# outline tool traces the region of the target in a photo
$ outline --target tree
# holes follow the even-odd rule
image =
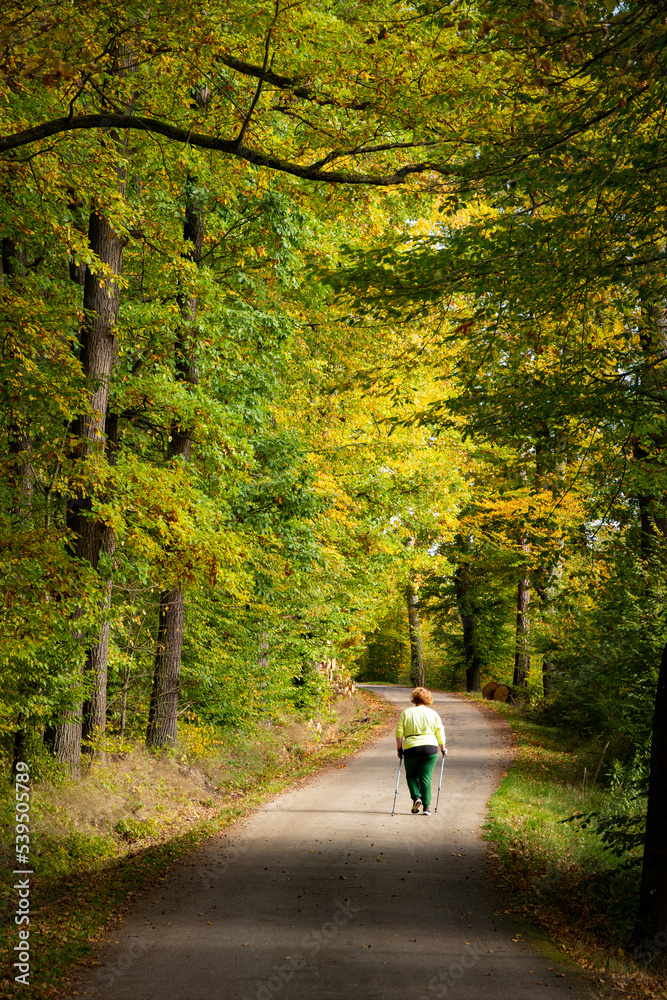
[[[421,153],[439,147],[445,136],[434,137],[422,105],[426,92],[440,93],[448,78],[430,58],[433,42],[443,34],[443,26],[427,17],[415,18],[411,7],[377,3],[356,12],[284,5],[277,0],[264,8],[237,5],[232,15],[224,7],[206,17],[195,3],[169,4],[136,17],[130,4],[115,5],[112,16],[103,8],[82,4],[75,22],[64,25],[63,14],[40,21],[37,33],[20,4],[11,4],[7,16],[7,44],[12,51],[11,70],[4,76],[11,131],[0,139],[1,154],[54,137],[101,129],[132,130],[165,137],[173,142],[218,151],[227,156],[299,178],[336,184],[401,185],[411,176],[438,169],[438,162],[416,161],[397,166],[392,153],[407,149]],[[132,84],[116,80],[115,93],[110,93],[108,36],[132,53]],[[15,78],[29,80],[37,64],[47,87],[32,104],[16,98]],[[331,168],[349,159],[365,161],[371,169]],[[400,44],[405,69],[397,74],[395,44]],[[369,37],[369,13],[380,29]],[[132,93],[132,113],[127,111],[127,95]],[[336,53],[336,59],[322,58],[324,54]],[[411,35],[403,34],[409,19]]]
[[[406,588],[410,649],[410,683],[415,687],[424,685],[424,661],[422,645],[421,628],[418,606],[419,602],[417,587],[411,578]]]
[[[395,254],[386,245],[338,278],[366,292],[366,309],[392,314],[442,308],[443,332],[466,339],[458,361],[458,401],[444,400],[438,411],[471,414],[473,425],[508,442],[517,434],[515,420],[567,436],[575,431],[584,446],[580,460],[615,451],[612,477],[596,469],[600,516],[606,519],[620,493],[639,502],[643,523],[657,533],[666,490],[659,456],[665,419],[663,390],[646,389],[650,373],[664,366],[662,351],[644,351],[640,302],[652,302],[655,316],[664,300],[665,228],[655,220],[654,205],[661,199],[666,176],[661,154],[664,124],[653,112],[664,97],[666,38],[661,9],[646,3],[632,3],[609,13],[590,3],[573,12],[565,7],[535,5],[524,18],[505,6],[486,7],[470,22],[466,55],[503,66],[506,91],[493,90],[493,121],[482,113],[475,115],[475,153],[453,168],[446,204],[449,214],[433,234],[405,241]],[[661,757],[665,720],[659,679],[652,738],[654,747],[642,894],[635,937],[653,933],[667,925],[667,883],[653,846],[667,839]],[[494,370],[507,388],[489,394],[484,373]],[[510,394],[519,403],[514,411],[498,404]],[[646,550],[646,530],[637,555]]]
[[[175,587],[161,592],[160,599],[157,645],[146,740],[148,746],[159,748],[176,745],[178,706],[179,680],[185,620],[185,594],[182,588]],[[179,299],[181,322],[175,337],[174,364],[177,379],[188,386],[197,387],[199,380],[196,353],[197,296],[180,292]],[[184,242],[188,248],[187,256],[196,266],[201,263],[205,226],[203,201],[198,197],[196,177],[188,176],[186,183],[186,198],[184,228]],[[186,422],[181,419],[171,423],[167,453],[168,460],[181,458],[187,462],[191,461],[192,441],[195,427],[182,425]]]

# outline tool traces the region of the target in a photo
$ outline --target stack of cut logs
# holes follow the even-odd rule
[[[506,684],[499,684],[491,679],[482,689],[482,694],[485,699],[501,701],[502,702],[506,702],[511,699],[511,690]]]

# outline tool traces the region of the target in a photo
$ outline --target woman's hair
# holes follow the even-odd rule
[[[412,691],[411,700],[415,705],[423,704],[424,705],[429,705],[433,702],[433,697],[429,691],[422,687],[417,687]]]

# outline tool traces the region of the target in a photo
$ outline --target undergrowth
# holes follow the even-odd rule
[[[541,722],[530,709],[482,702],[486,709],[502,715],[509,724],[516,741],[516,759],[490,803],[487,830],[495,878],[505,911],[543,929],[570,957],[608,984],[609,988],[629,997],[664,997],[667,982],[659,969],[637,963],[628,949],[638,900],[642,846],[634,832],[640,826],[646,800],[628,794],[632,780],[605,758],[606,747],[596,740]]]
[[[86,962],[93,944],[105,927],[117,920],[136,894],[167,875],[169,868],[204,840],[298,779],[358,749],[378,732],[395,713],[390,704],[362,690],[352,699],[343,699],[336,707],[337,720],[318,731],[295,719],[261,725],[252,732],[219,732],[191,721],[181,726],[178,751],[157,757],[130,742],[107,736],[105,759],[92,763],[80,780],[69,780],[53,770],[31,788],[31,951],[30,989],[15,983],[11,956],[6,963],[0,983],[2,997],[25,995],[43,1000],[61,995],[59,988],[76,963]],[[5,955],[11,955],[16,940],[13,847],[13,786],[7,786],[0,798],[3,924],[0,945]]]

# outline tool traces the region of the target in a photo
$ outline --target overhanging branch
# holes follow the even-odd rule
[[[233,140],[228,140],[183,129],[153,118],[108,113],[64,117],[45,122],[26,130],[0,138],[0,153],[4,153],[61,133],[99,128],[125,130],[132,129],[160,135],[172,140],[197,147],[219,151],[257,165],[308,180],[339,184],[382,186],[394,186],[403,184],[409,175],[429,172],[443,172],[442,165],[427,162],[408,164],[387,175],[377,175],[344,171],[327,171],[320,168],[320,162],[309,165],[300,165],[273,155],[262,153],[244,146]],[[383,147],[387,150],[402,148],[405,144],[398,143]],[[352,150],[349,155],[360,152]]]
[[[331,106],[344,108],[350,110],[365,110],[371,106],[371,102],[339,101],[334,98],[320,94],[313,88],[299,82],[295,79],[281,75],[270,70],[263,72],[262,67],[250,64],[231,56],[222,56],[219,60],[232,69],[245,75],[264,80],[267,83],[279,89],[289,91],[296,97],[311,101],[321,106]]]

